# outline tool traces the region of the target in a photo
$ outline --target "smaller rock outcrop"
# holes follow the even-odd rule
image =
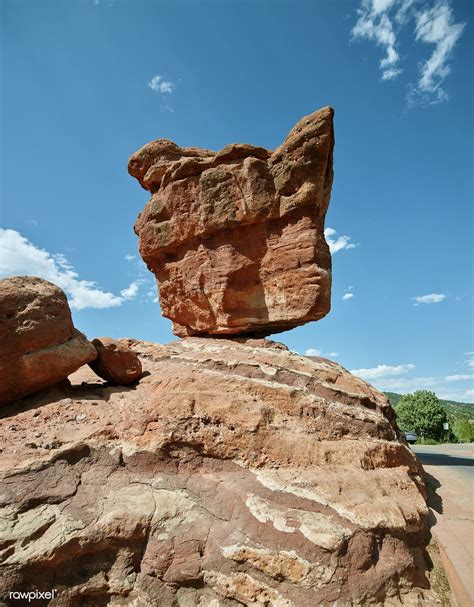
[[[18,276],[0,280],[0,404],[8,403],[43,388],[51,386],[63,380],[81,366],[97,357],[95,347],[74,327],[66,296],[60,288],[45,280],[35,277]]]
[[[142,365],[137,354],[120,341],[105,337],[93,339],[92,343],[97,351],[97,357],[88,364],[96,374],[103,379],[112,383],[126,386],[134,383],[142,376]]]

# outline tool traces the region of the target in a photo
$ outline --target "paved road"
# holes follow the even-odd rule
[[[412,447],[427,473],[429,504],[433,511],[435,522],[432,530],[444,552],[445,564],[453,591],[457,599],[457,606],[462,607],[474,605],[474,446],[467,444],[447,445],[427,446],[417,445]]]
[[[465,476],[467,480],[474,482],[474,446],[470,444],[451,444],[447,445],[439,445],[433,446],[415,445],[411,447],[424,466],[435,467],[441,466],[449,468],[457,473]]]

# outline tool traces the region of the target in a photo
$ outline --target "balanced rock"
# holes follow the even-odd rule
[[[123,605],[173,607],[296,607],[369,605],[427,607],[437,604],[429,588],[424,535],[428,517],[421,466],[397,430],[393,411],[385,396],[338,365],[325,359],[310,360],[264,339],[233,340],[192,337],[167,345],[121,340],[139,355],[147,375],[131,390],[96,384],[87,365],[71,376],[70,405],[65,409],[60,392],[55,400],[29,397],[30,406],[15,416],[15,432],[10,431],[12,419],[0,419],[0,483],[0,597],[21,589],[58,590],[55,605]],[[41,433],[34,449],[30,442],[33,428]]]
[[[195,148],[182,148],[169,140],[159,139],[144,146],[129,159],[129,171],[152,196],[135,223],[141,256],[157,278],[163,315],[173,320],[175,334],[180,336],[205,334],[271,334],[324,317],[330,309],[331,257],[324,235],[324,221],[329,202],[333,177],[333,109],[326,107],[300,120],[280,147],[273,152],[263,148],[245,144],[230,144],[218,152]]]
[[[56,384],[83,365],[96,357],[95,349],[82,333],[74,328],[66,296],[60,288],[45,280],[35,277],[20,276],[0,280],[0,404],[7,403],[37,390]]]
[[[117,340],[105,337],[93,339],[92,343],[97,351],[97,358],[90,362],[89,365],[94,372],[100,377],[112,383],[126,386],[134,383],[142,376],[142,365],[140,360],[136,353],[126,346],[124,343]]]

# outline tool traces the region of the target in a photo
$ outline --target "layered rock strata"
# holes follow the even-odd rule
[[[8,403],[23,396],[59,382],[83,365],[96,357],[95,350],[82,333],[74,328],[68,303],[65,294],[60,288],[45,280],[35,277],[22,276],[0,280],[0,404]]]
[[[333,175],[333,109],[326,107],[302,118],[292,130],[282,145],[273,152],[263,148],[245,144],[230,144],[218,152],[197,148],[182,148],[167,139],[158,139],[144,146],[129,159],[129,171],[152,196],[135,223],[141,256],[157,278],[162,315],[173,320],[175,335],[259,334],[264,335],[281,331],[324,317],[330,309],[331,257],[324,236],[324,219],[329,204]]]
[[[429,590],[423,548],[427,514],[420,465],[399,434],[386,397],[336,364],[324,359],[311,360],[288,351],[284,346],[263,340],[190,338],[164,346],[130,340],[122,342],[140,356],[145,373],[139,384],[129,388],[104,385],[85,367],[72,376],[70,390],[59,389],[25,399],[22,410],[6,409],[0,423],[1,465],[0,528],[0,596],[22,589],[58,590],[53,606],[100,605],[207,607],[255,606],[294,607],[373,605],[434,605],[434,599]]]

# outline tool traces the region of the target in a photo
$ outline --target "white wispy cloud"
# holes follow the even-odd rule
[[[433,293],[421,296],[417,296],[413,298],[412,299],[416,301],[417,304],[423,303],[426,304],[438,303],[441,302],[446,299],[446,295],[441,293]]]
[[[68,297],[71,308],[78,310],[89,308],[107,308],[119,306],[127,299],[132,299],[137,293],[135,283],[133,283],[118,295],[103,290],[95,282],[80,279],[77,272],[63,254],[52,254],[35,246],[18,232],[11,229],[0,229],[0,278],[19,275],[39,276],[55,284],[64,290]]]
[[[464,29],[465,24],[455,22],[452,9],[448,1],[439,1],[431,8],[426,7],[416,14],[416,25],[415,30],[416,40],[435,46],[431,56],[421,66],[419,79],[417,85],[409,94],[409,101],[413,103],[413,95],[420,95],[431,103],[434,103],[448,99],[448,95],[441,85],[451,69],[449,62],[451,58],[452,52]]]
[[[317,357],[322,356],[322,351],[318,349],[314,348],[310,348],[306,350],[305,351],[305,355],[308,356],[315,356]]]
[[[453,375],[449,375],[444,377],[444,380],[447,382],[470,381],[474,380],[474,374],[455,374]]]
[[[330,249],[331,254],[334,254],[341,250],[346,249],[352,249],[356,247],[356,245],[350,242],[351,237],[346,235],[336,237],[337,233],[335,229],[328,227],[324,231],[325,238],[327,242]]]
[[[410,18],[410,14],[414,7],[415,3],[420,0],[400,0],[402,1],[397,3],[397,11],[395,15],[395,20],[398,24],[405,25]]]
[[[416,368],[414,364],[409,363],[407,364],[391,365],[381,364],[371,368],[364,368],[351,370],[351,373],[363,379],[371,380],[395,376],[403,375]]]
[[[144,280],[138,279],[134,281],[128,286],[128,287],[122,290],[121,290],[120,294],[122,298],[127,299],[133,299],[137,296],[140,289],[140,287]]]
[[[465,353],[466,359],[463,364],[468,367],[472,369],[474,369],[474,352],[467,352]]]
[[[471,402],[474,398],[474,390],[463,387],[458,388],[452,387],[454,382],[445,382],[444,378],[432,377],[416,377],[412,378],[390,378],[378,380],[374,382],[377,388],[383,391],[391,391],[399,393],[410,393],[419,390],[429,390],[435,392],[438,397],[444,399]]]
[[[342,300],[349,300],[353,298],[354,296],[353,290],[353,286],[349,285],[350,286],[346,287],[345,292],[342,297]]]
[[[157,286],[155,277],[148,269],[141,257],[134,254],[126,254],[124,257],[131,265],[135,272],[138,278],[131,283],[128,288],[121,291],[121,296],[126,298],[135,297],[136,295],[140,295],[139,301],[143,303],[156,303],[159,301],[157,295]]]
[[[397,3],[396,0],[362,0],[361,6],[357,11],[358,15],[358,19],[352,30],[352,36],[355,38],[365,38],[374,42],[383,49],[384,55],[379,64],[382,71],[382,80],[392,80],[400,74],[402,69],[398,67],[400,57],[397,48],[397,41],[393,23],[389,16],[390,9]]]
[[[442,85],[451,70],[450,63],[454,48],[465,28],[465,23],[457,23],[449,0],[361,0],[360,6],[357,10],[357,20],[351,32],[353,39],[366,39],[372,41],[383,50],[384,55],[380,61],[381,81],[395,80],[403,71],[399,46],[399,36],[402,30],[411,26],[414,40],[434,47],[428,58],[420,63],[417,81],[408,85],[407,101],[410,106],[418,102],[425,104],[439,103],[449,98]]]
[[[384,70],[381,78],[382,80],[383,81],[392,80],[396,78],[403,70],[396,68],[391,67]]]
[[[163,94],[171,94],[175,86],[173,82],[165,80],[161,75],[156,75],[148,82],[148,86],[154,91]]]
[[[382,391],[391,391],[401,393],[407,393],[425,389],[435,392],[439,398],[464,401],[470,401],[474,399],[474,392],[469,385],[467,390],[465,381],[472,381],[474,378],[474,374],[462,374],[439,376],[423,376],[409,377],[416,368],[415,364],[389,365],[382,364],[372,368],[351,370],[351,373],[374,384],[376,388]],[[455,385],[459,382],[459,386]]]
[[[305,350],[305,355],[308,356],[323,357],[327,357],[334,358],[339,356],[339,352],[332,352],[325,354],[319,349],[315,348],[310,348]]]
[[[440,382],[439,378],[433,377],[416,377],[412,378],[394,377],[384,377],[374,381],[375,385],[381,390],[386,391],[391,391],[405,393],[412,392],[418,390],[426,389],[435,391]]]

